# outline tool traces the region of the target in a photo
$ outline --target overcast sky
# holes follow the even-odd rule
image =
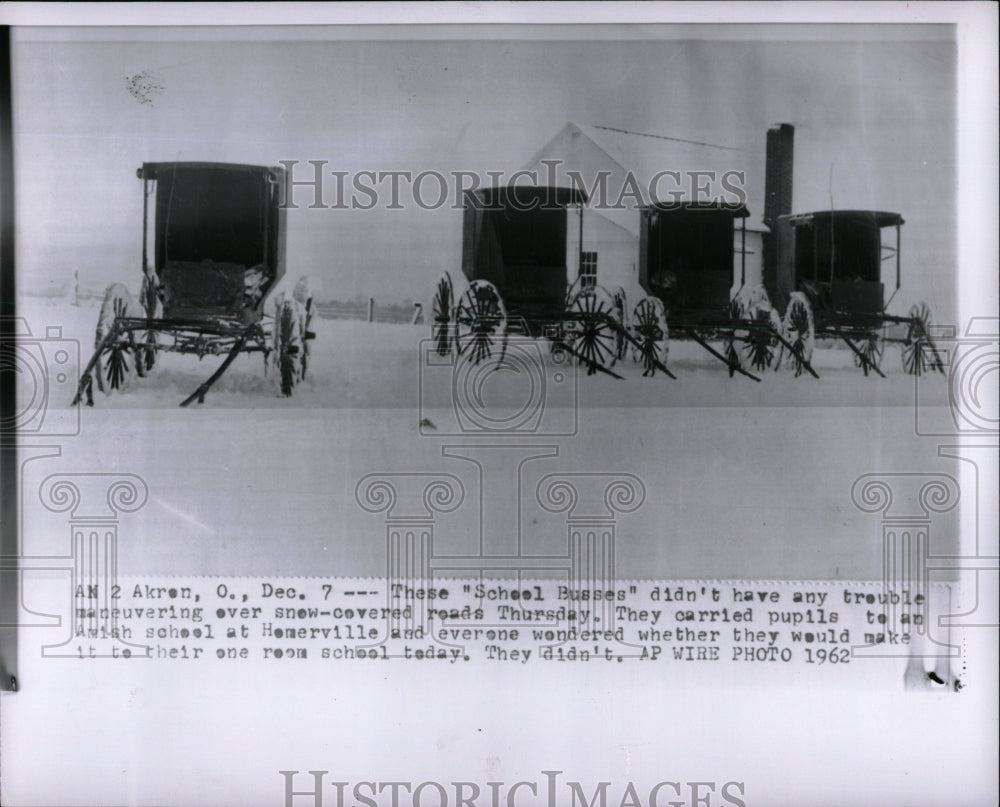
[[[472,40],[483,32],[465,28],[465,39],[335,41],[343,32],[313,29],[300,41],[235,41],[239,33],[187,29],[82,31],[22,29],[15,34],[14,71],[18,254],[25,287],[71,277],[74,268],[92,286],[119,279],[138,287],[141,195],[135,169],[144,161],[181,159],[275,164],[280,160],[325,160],[336,170],[514,171],[569,120],[732,146],[762,158],[766,128],[781,121],[796,124],[795,210],[801,212],[835,205],[902,212],[905,301],[925,298],[947,309],[955,302],[955,112],[956,52],[952,29],[944,26],[784,28],[675,28],[589,29],[590,40],[566,40],[566,31],[551,30],[552,40]],[[319,275],[326,297],[376,296],[387,301],[425,297],[438,271],[460,267],[461,219],[455,210],[425,211],[409,207],[401,211],[298,210],[289,213],[288,273]],[[761,215],[763,188],[748,188],[751,214]],[[307,205],[310,194],[299,189],[295,200]]]

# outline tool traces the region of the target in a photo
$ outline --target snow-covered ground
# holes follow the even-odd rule
[[[531,341],[510,350],[542,358],[547,406],[542,421],[519,420],[517,409],[533,401],[532,373],[488,372],[457,377],[483,383],[457,387],[476,419],[509,417],[534,426],[505,439],[527,450],[545,444],[548,454],[523,466],[510,454],[509,475],[523,474],[522,487],[497,490],[497,479],[481,485],[475,463],[452,457],[445,448],[476,441],[477,435],[464,430],[452,403],[454,370],[447,362],[420,367],[428,327],[318,319],[309,378],[288,398],[281,398],[259,355],[241,356],[210,392],[204,405],[181,409],[176,406],[210,375],[221,359],[163,354],[152,375],[106,397],[95,389],[95,407],[69,408],[75,385],[59,379],[53,356],[59,344],[47,327],[60,327],[62,340],[79,340],[81,362],[92,351],[98,301],[73,306],[62,300],[25,297],[18,308],[47,358],[50,384],[44,428],[24,436],[25,546],[35,555],[64,554],[65,516],[42,511],[33,492],[51,472],[139,474],[149,486],[150,500],[139,513],[122,517],[121,572],[171,574],[379,575],[386,564],[384,515],[365,513],[356,500],[355,487],[366,474],[447,473],[462,478],[465,504],[439,521],[434,546],[452,555],[474,552],[484,529],[500,541],[522,531],[528,553],[565,552],[565,515],[540,512],[534,493],[541,477],[552,472],[630,473],[643,481],[645,505],[619,519],[617,570],[623,578],[880,579],[882,551],[878,516],[862,511],[850,500],[853,482],[866,472],[956,472],[956,463],[939,457],[936,441],[922,438],[914,431],[914,381],[898,367],[898,349],[885,357],[886,379],[862,376],[847,351],[820,346],[813,359],[821,379],[771,371],[758,383],[742,377],[729,378],[726,368],[693,342],[672,342],[668,364],[678,378],[645,378],[631,358],[616,367],[623,381],[578,370],[574,394],[571,366],[555,364],[545,343]],[[956,510],[935,531],[935,548],[944,553],[957,547]],[[919,380],[922,403],[946,401],[947,380],[939,375]],[[31,446],[58,442],[61,455],[29,462]],[[482,407],[470,397],[481,391]]]
[[[788,367],[763,372],[759,383],[740,375],[730,378],[726,366],[693,341],[671,339],[667,364],[677,378],[642,376],[642,367],[628,357],[613,368],[623,381],[601,374],[587,376],[586,369],[554,365],[545,340],[529,343],[520,338],[513,341],[509,355],[543,363],[546,377],[569,370],[578,380],[576,399],[581,407],[792,406],[913,406],[918,382],[921,396],[947,404],[946,384],[942,375],[915,380],[902,371],[899,346],[888,346],[882,365],[887,377],[865,376],[855,367],[852,354],[840,344],[819,342],[812,361],[820,379],[804,374],[797,379]],[[273,372],[266,372],[261,354],[241,354],[211,390],[203,406],[227,408],[299,408],[412,407],[421,394],[425,403],[449,406],[452,370],[436,361],[428,363],[421,342],[430,337],[429,326],[314,318],[315,340],[312,344],[308,377],[288,400],[278,395]],[[95,390],[96,408],[155,408],[176,406],[213,372],[223,358],[161,353],[150,377],[132,379],[127,389],[104,396]],[[93,297],[73,306],[64,298],[24,297],[19,300],[18,316],[25,319],[36,338],[54,326],[61,328],[62,338],[78,342],[81,370],[92,354],[100,300]],[[498,407],[521,405],[528,381],[503,372],[481,378],[483,390]],[[68,406],[72,397],[52,378],[49,406]],[[573,399],[569,393],[560,397],[563,406]]]

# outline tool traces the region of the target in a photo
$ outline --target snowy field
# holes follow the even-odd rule
[[[427,327],[318,319],[310,375],[290,399],[280,397],[259,356],[241,356],[199,406],[176,406],[211,374],[220,359],[164,354],[152,375],[111,396],[95,392],[95,407],[69,408],[74,384],[58,382],[51,359],[46,428],[25,436],[25,459],[46,434],[62,434],[59,457],[28,463],[23,483],[30,492],[52,471],[137,473],[149,484],[150,502],[139,512],[122,518],[121,573],[202,574],[379,575],[386,563],[383,516],[363,512],[354,496],[359,479],[370,473],[446,472],[461,477],[467,503],[440,523],[435,541],[441,550],[460,555],[474,550],[483,529],[521,536],[530,553],[565,552],[565,516],[540,513],[533,492],[541,476],[552,471],[630,473],[644,482],[646,501],[640,509],[619,519],[618,573],[624,578],[879,579],[882,571],[879,519],[851,503],[852,484],[866,472],[924,471],[956,474],[956,463],[938,456],[936,440],[920,438],[914,427],[914,381],[898,368],[898,349],[885,357],[886,379],[861,375],[847,351],[820,347],[813,360],[821,379],[769,371],[760,383],[741,377],[729,378],[725,367],[692,342],[673,342],[668,363],[678,378],[644,378],[630,359],[616,367],[625,380],[578,372],[576,394],[564,384],[547,388],[549,406],[536,429],[516,435],[518,444],[555,446],[558,455],[525,464],[522,489],[481,489],[474,464],[441,455],[445,446],[468,442],[452,406],[452,367],[418,368]],[[82,362],[89,358],[98,304],[24,298],[19,311],[36,337],[61,326],[63,339],[79,340]],[[527,401],[526,376],[492,371],[483,376],[484,413],[501,417]],[[28,495],[25,543],[36,554],[63,553],[64,517],[41,511]],[[519,496],[526,502],[522,523],[493,524],[475,502],[502,503]],[[945,400],[946,380],[938,375],[920,380],[921,401]],[[554,365],[545,343],[519,346],[542,357],[547,378],[573,369]],[[942,553],[958,544],[952,513],[934,538]],[[56,344],[51,338],[43,351],[50,359]]]
[[[796,377],[789,367],[759,373],[760,382],[738,375],[730,379],[726,366],[693,341],[672,339],[667,364],[677,378],[642,376],[642,367],[628,356],[612,368],[623,380],[600,374],[587,376],[585,368],[555,367],[545,340],[527,344],[522,336],[509,355],[544,363],[547,377],[566,369],[575,374],[578,386],[575,398],[580,407],[857,406],[913,407],[916,391],[915,380],[902,371],[899,346],[888,346],[882,363],[886,378],[863,375],[854,365],[852,353],[842,345],[820,341],[811,362],[821,378]],[[315,317],[309,376],[290,399],[281,398],[260,354],[241,354],[211,390],[203,406],[221,408],[410,408],[421,394],[426,403],[449,406],[451,369],[422,360],[421,341],[430,338],[429,326]],[[132,379],[126,391],[102,395],[95,389],[95,407],[102,409],[175,407],[211,374],[223,358],[160,353],[151,377]],[[92,354],[100,300],[92,297],[72,306],[66,299],[24,296],[20,301],[18,316],[26,319],[34,336],[45,335],[47,327],[61,327],[63,338],[78,341],[81,370]],[[526,390],[519,379],[504,371],[480,379],[485,394],[499,406],[519,406]],[[940,375],[919,379],[921,399],[947,403],[945,378]],[[52,377],[50,406],[68,406],[73,396]],[[556,406],[569,404],[574,396],[568,393],[554,401]]]

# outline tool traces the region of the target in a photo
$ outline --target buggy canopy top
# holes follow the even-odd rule
[[[736,219],[746,220],[749,214],[744,204],[717,202],[658,202],[641,210],[639,283],[647,293],[661,300],[670,311],[700,312],[722,310],[729,306],[731,289],[734,279],[734,232]],[[744,271],[741,263],[740,274]]]
[[[562,187],[504,186],[466,192],[463,226],[463,272],[469,280],[484,280],[494,285],[510,311],[533,322],[559,318],[564,307],[567,287],[567,206],[585,204],[587,196],[581,190]]]
[[[521,211],[540,208],[561,208],[571,205],[579,205],[587,203],[587,196],[582,190],[574,188],[547,186],[527,186],[509,185],[466,191],[466,208],[470,205],[498,209],[512,209]]]
[[[900,284],[899,229],[904,222],[903,217],[895,212],[868,210],[825,210],[779,217],[775,226],[778,259],[775,296],[780,301],[796,290],[806,293],[816,311],[831,309],[846,314],[874,314],[884,311],[883,263],[889,260],[894,263],[897,290]],[[895,228],[895,233],[886,239],[882,231],[886,228]]]
[[[284,168],[253,165],[203,162],[146,162],[136,171],[144,186],[144,218],[143,241],[145,256],[149,230],[153,233],[153,257],[144,267],[145,274],[153,273],[167,316],[198,316],[208,314],[242,315],[246,311],[260,311],[268,292],[284,273],[284,211],[281,207],[286,173]],[[155,205],[150,217],[149,200]]]
[[[655,201],[643,209],[665,212],[680,211],[728,211],[733,218],[746,218],[750,215],[745,204],[736,202],[710,201],[698,202],[672,201]]]
[[[848,225],[873,226],[878,228],[901,225],[905,223],[901,215],[894,212],[867,210],[826,210],[800,214],[796,214],[780,217],[787,220],[794,226],[803,226],[811,223],[828,224],[833,221],[835,225],[841,223]]]

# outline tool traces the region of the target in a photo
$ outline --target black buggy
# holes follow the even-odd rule
[[[929,371],[944,372],[943,363],[930,335],[931,313],[926,303],[920,302],[911,307],[908,316],[887,314],[887,309],[901,287],[901,265],[900,256],[902,216],[897,213],[867,210],[835,210],[778,217],[775,229],[777,264],[772,284],[774,297],[779,301],[795,301],[808,319],[808,337],[843,341],[854,354],[855,364],[867,375],[872,372],[885,377],[880,367],[885,343],[901,345],[903,368],[907,374],[920,375]],[[887,300],[883,266],[888,262],[894,270],[894,288]]]
[[[95,352],[83,372],[74,403],[84,400],[92,406],[94,376],[99,389],[106,392],[122,389],[134,374],[141,378],[152,372],[160,351],[207,356],[225,356],[219,367],[180,406],[203,401],[206,393],[240,353],[262,353],[266,369],[274,371],[281,393],[287,397],[306,375],[313,309],[308,279],[303,276],[290,296],[280,292],[266,307],[273,289],[285,273],[285,212],[281,204],[287,190],[284,168],[236,164],[192,162],[144,163],[136,172],[143,188],[142,287],[137,301],[122,283],[111,284],[105,295],[96,331]]]
[[[675,202],[648,205],[640,213],[639,283],[656,303],[656,317],[663,317],[662,341],[671,337],[693,340],[728,367],[730,376],[739,373],[759,382],[760,378],[743,365],[748,364],[757,371],[782,361],[786,354],[800,373],[804,370],[816,375],[810,363],[812,345],[803,326],[798,298],[790,300],[783,319],[774,309],[763,286],[746,293],[746,207],[742,204]],[[667,353],[665,345],[657,350]],[[734,256],[740,255],[738,267]]]
[[[798,377],[805,372],[819,378],[810,362],[817,339],[837,339],[847,344],[865,375],[872,371],[882,375],[879,365],[885,342],[902,345],[904,370],[912,374],[944,369],[930,336],[930,313],[925,303],[916,304],[905,318],[885,312],[900,286],[899,242],[902,217],[894,213],[850,210],[779,216],[773,233],[765,237],[764,248],[772,253],[765,264],[763,284],[746,289],[746,208],[740,205],[674,203],[653,205],[643,208],[640,232],[640,285],[663,306],[664,335],[694,340],[728,367],[730,376],[739,373],[759,381],[755,372],[790,364]],[[895,292],[885,301],[881,267],[887,259],[895,262]],[[733,255],[741,254],[738,285]],[[741,222],[737,240],[736,220]]]
[[[657,350],[661,340],[658,323],[648,316],[657,300],[642,300],[634,312],[635,327],[630,327],[626,297],[622,288],[610,293],[580,271],[582,257],[568,255],[567,240],[570,226],[577,225],[582,243],[584,193],[576,188],[508,186],[466,192],[463,225],[462,271],[468,283],[457,291],[449,272],[442,273],[432,295],[433,335],[439,355],[453,354],[476,364],[488,361],[503,362],[509,333],[548,338],[554,351],[573,355],[592,374],[598,372],[622,378],[611,369],[631,345],[636,356],[642,356],[648,368],[670,374]],[[577,211],[577,221],[572,223],[569,210]],[[570,266],[576,268],[576,279],[570,279]]]

